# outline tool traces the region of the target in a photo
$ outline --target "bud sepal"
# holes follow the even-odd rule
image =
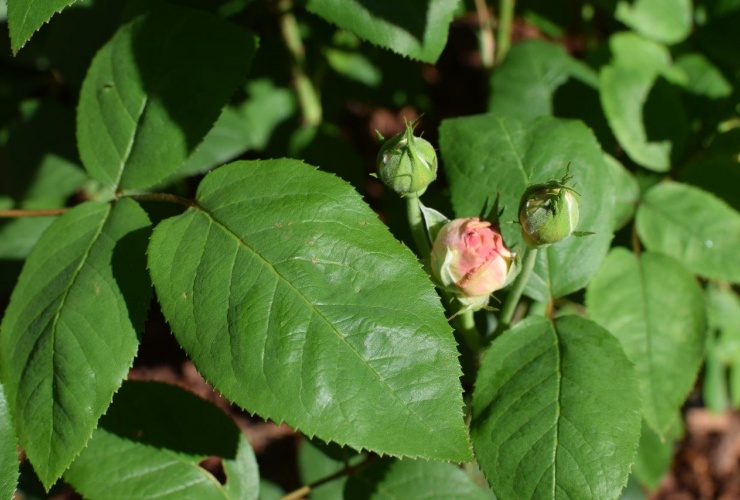
[[[420,137],[414,136],[413,131],[416,122],[406,122],[406,130],[385,141],[378,154],[376,162],[378,176],[383,183],[401,196],[420,196],[436,178],[438,166],[437,154],[432,144]]]
[[[567,184],[572,178],[568,168],[562,180],[553,180],[528,187],[521,198],[518,211],[519,219],[522,229],[522,237],[526,245],[533,248],[542,248],[562,240],[573,234],[584,235],[574,231],[579,221],[580,194]]]

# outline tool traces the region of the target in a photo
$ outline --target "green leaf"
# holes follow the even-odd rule
[[[554,94],[558,87],[572,77],[593,88],[598,87],[598,78],[595,72],[583,63],[572,58],[561,45],[538,40],[529,40],[515,45],[507,55],[503,63],[493,74],[491,81],[491,91],[487,110],[499,116],[504,116],[526,121],[540,116],[553,115]]]
[[[361,52],[329,48],[325,48],[322,52],[326,58],[327,64],[337,73],[347,78],[371,87],[378,87],[382,81],[382,71],[377,67],[366,57]]]
[[[639,257],[623,248],[614,248],[587,289],[586,302],[591,317],[619,339],[629,359],[636,367],[642,400],[643,414],[648,423],[661,435],[666,433],[677,411],[685,400],[695,381],[704,354],[706,321],[703,294],[700,286],[691,274],[672,258],[657,253],[642,253]]]
[[[266,147],[274,130],[283,122],[296,112],[296,101],[290,89],[277,87],[269,79],[259,79],[251,82],[244,87],[248,97],[243,102],[225,107],[220,117],[182,168],[175,173],[177,178],[206,172],[231,160],[249,150],[261,151]]]
[[[553,321],[543,318],[528,318],[503,334],[492,343],[483,360],[474,391],[471,434],[477,459],[497,498],[615,498],[626,484],[631,462],[637,447],[640,429],[639,396],[633,368],[615,338],[592,321],[576,316],[564,316]]]
[[[674,44],[682,41],[691,33],[693,8],[691,0],[636,0],[632,1],[619,1],[614,17],[645,37],[668,44]]]
[[[84,166],[95,179],[115,189],[144,189],[162,181],[184,165],[188,157],[211,128],[229,97],[246,75],[255,47],[255,39],[250,33],[222,19],[203,12],[180,7],[162,6],[122,27],[94,58],[82,87],[77,118],[77,136],[80,153]]]
[[[365,0],[308,0],[306,5],[308,10],[330,22],[357,35],[361,38],[374,44],[391,50],[399,54],[429,63],[435,63],[446,45],[449,27],[459,0],[425,0],[421,2],[369,2]]]
[[[635,212],[640,196],[640,190],[638,182],[632,174],[619,162],[609,155],[605,155],[605,163],[608,168],[612,181],[615,198],[615,208],[613,222],[613,227],[615,231],[625,226],[631,219]]]
[[[75,0],[46,0],[39,2],[32,0],[9,0],[7,6],[8,26],[13,54],[15,54],[30,40],[34,33],[50,20],[53,15],[60,12],[65,8],[75,2]]]
[[[103,418],[88,445],[64,475],[64,479],[86,498],[142,498],[253,499],[258,497],[259,487],[258,467],[251,446],[232,420],[215,406],[182,389],[165,384],[148,382],[126,382],[116,396],[109,411]],[[220,457],[227,480],[224,485],[198,463],[210,456]]]
[[[28,258],[12,296],[1,327],[0,344],[0,363],[2,378],[20,442],[44,485],[50,487],[85,445],[131,365],[138,346],[138,339],[149,304],[150,286],[146,274],[144,254],[149,223],[146,213],[133,200],[123,199],[112,205],[90,202],[77,206],[55,221],[44,234]]]
[[[344,498],[360,500],[381,500],[392,498],[455,500],[485,500],[494,498],[490,491],[479,486],[461,469],[450,463],[427,462],[420,460],[392,460],[386,459],[377,462],[350,477],[345,486]]]
[[[642,166],[660,172],[669,171],[672,158],[677,155],[688,130],[687,120],[677,90],[668,83],[666,77],[677,78],[670,70],[670,55],[665,47],[632,34],[617,34],[611,38],[610,43],[614,58],[610,64],[602,68],[600,75],[600,99],[608,122],[615,136],[631,159]]]
[[[420,211],[422,215],[427,236],[431,247],[434,243],[439,232],[449,220],[445,215],[434,209],[426,206],[420,201],[419,202]]]
[[[675,65],[686,73],[687,77],[687,83],[684,88],[693,94],[707,97],[711,99],[717,99],[730,96],[733,88],[718,68],[711,63],[705,56],[699,53],[689,53],[681,56],[675,61]]]
[[[643,423],[638,450],[633,467],[633,472],[640,482],[652,491],[656,490],[664,476],[668,471],[673,461],[675,441],[680,438],[683,433],[681,415],[677,412],[664,438],[655,433],[644,420]]]
[[[233,163],[208,174],[198,188],[198,206],[157,225],[149,246],[149,265],[161,307],[178,340],[205,378],[227,398],[259,416],[285,422],[308,435],[381,453],[463,461],[471,457],[462,415],[460,373],[455,342],[432,284],[411,252],[394,240],[357,193],[339,179],[293,159]]]
[[[19,464],[16,435],[12,425],[10,413],[4,392],[3,385],[0,383],[0,498],[8,499],[13,497],[18,482],[19,472]]]
[[[518,220],[517,210],[520,198],[528,185],[562,177],[569,162],[575,188],[581,195],[579,230],[597,232],[588,238],[569,238],[540,251],[534,273],[529,282],[526,293],[537,300],[544,301],[571,293],[585,286],[596,271],[607,252],[611,240],[614,199],[612,185],[602,151],[589,129],[580,122],[543,117],[527,123],[491,115],[480,115],[444,120],[440,128],[440,149],[450,186],[453,207],[458,217],[478,216],[492,194],[501,193],[500,204],[505,209],[501,222]],[[522,242],[519,224],[502,224],[503,237],[509,246]]]
[[[740,214],[714,196],[698,188],[675,182],[664,182],[648,190],[645,194],[637,212],[636,221],[638,234],[647,249],[674,257],[692,272],[708,278],[740,283],[740,254],[737,250],[740,246]]]

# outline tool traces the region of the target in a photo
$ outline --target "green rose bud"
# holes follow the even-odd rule
[[[384,184],[402,196],[411,195],[418,196],[422,194],[430,183],[435,180],[437,171],[437,155],[432,145],[427,141],[413,135],[413,129],[414,123],[406,123],[406,130],[385,141],[377,156],[377,167],[379,177]]]
[[[553,180],[527,188],[522,197],[519,206],[519,221],[522,227],[522,237],[527,245],[534,248],[543,247],[561,241],[573,233],[578,223],[580,197],[573,189],[565,184],[572,178],[567,172],[561,181]]]

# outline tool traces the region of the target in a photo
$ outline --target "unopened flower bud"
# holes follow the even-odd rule
[[[579,195],[571,188],[565,185],[571,177],[567,174],[561,181],[553,180],[529,187],[522,196],[519,207],[519,221],[522,227],[522,237],[527,245],[534,248],[543,247],[565,239],[574,232],[579,220]]]
[[[511,280],[515,255],[505,246],[502,236],[494,228],[491,223],[475,217],[456,219],[448,222],[437,234],[431,253],[431,267],[434,278],[442,288],[451,292],[465,305],[479,308],[486,305],[490,294],[504,287]]]
[[[430,183],[435,180],[437,171],[437,155],[432,145],[427,141],[413,135],[413,123],[406,123],[406,130],[385,141],[380,150],[377,157],[377,167],[379,177],[383,183],[400,195],[421,195]]]

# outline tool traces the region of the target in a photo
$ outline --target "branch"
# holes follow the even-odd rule
[[[349,465],[337,472],[306,485],[287,494],[280,499],[283,500],[296,500],[305,497],[314,489],[326,483],[330,482],[343,476],[352,474],[364,468],[375,460],[376,456],[368,456],[367,458],[355,466]]]
[[[141,201],[158,201],[174,203],[182,205],[188,208],[199,205],[195,200],[190,199],[167,193],[143,193],[139,194],[124,194],[119,196],[119,198],[130,198]]]
[[[31,209],[10,209],[0,210],[0,218],[11,218],[34,217],[52,216],[64,214],[70,208],[59,208],[55,209],[39,209],[35,210]]]

